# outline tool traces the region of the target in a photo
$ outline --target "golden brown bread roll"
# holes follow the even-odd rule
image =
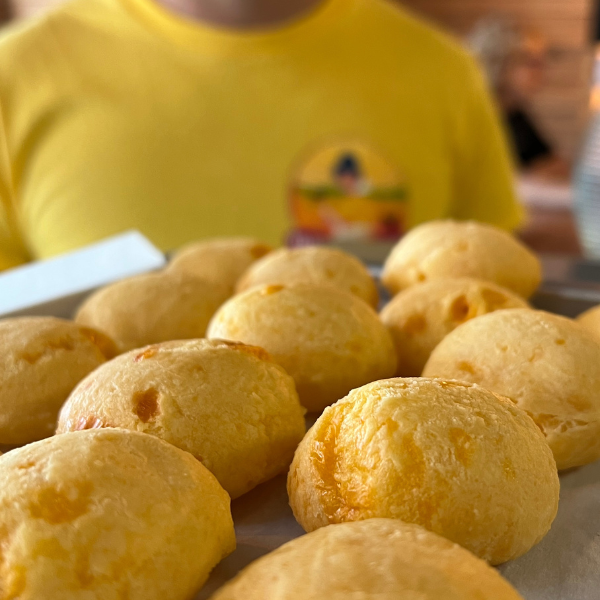
[[[215,315],[208,329],[208,337],[235,340],[265,348],[269,353],[294,379],[301,402],[309,411],[317,411],[340,398],[353,388],[370,381],[393,375],[396,367],[396,359],[391,337],[372,308],[354,295],[326,286],[311,284],[294,284],[256,287],[230,299]]]
[[[347,397],[326,409],[298,447],[288,477],[288,492],[295,517],[307,532],[329,524],[380,517],[396,518],[418,524],[461,545],[492,564],[499,564],[524,554],[546,534],[556,514],[558,504],[559,484],[555,463],[544,437],[531,419],[511,402],[476,385],[452,381],[413,378],[377,381],[352,391]]]
[[[431,353],[444,337],[459,325],[471,319],[496,310],[510,308],[527,308],[527,302],[514,293],[492,283],[470,278],[459,278],[455,279],[438,279],[413,286],[399,293],[381,312],[381,320],[390,332],[394,341],[398,358],[398,376],[420,376]]]
[[[596,306],[586,311],[578,316],[576,320],[582,327],[597,338],[600,338],[600,306]]]
[[[414,524],[408,524],[396,519],[375,519],[329,526],[295,539],[249,565],[233,580],[212,596],[212,600],[345,600],[352,598],[387,600],[409,599],[423,600],[522,600],[521,596],[491,567],[459,546]]]
[[[191,243],[179,250],[174,256],[169,265],[169,270],[186,272],[204,279],[224,286],[227,290],[228,295],[232,295],[237,281],[253,262],[263,257],[272,250],[271,246],[253,238],[245,237],[235,237],[231,238],[215,238]]]
[[[600,343],[572,320],[544,312],[525,309],[511,309],[489,314],[462,325],[449,334],[433,352],[424,370],[424,375],[430,377],[457,378],[479,384],[510,399],[529,414],[544,433],[553,452],[559,469],[565,469],[589,463],[600,457]]]
[[[211,473],[190,455],[152,436],[115,429],[86,431],[61,435],[14,450],[0,457],[0,594],[4,600],[82,600],[90,598],[108,600],[187,600],[204,581],[215,564],[234,549],[235,541],[228,496]]]
[[[165,271],[133,277],[110,285],[98,291],[88,298],[79,309],[75,319],[78,323],[92,327],[96,327],[109,334],[117,343],[121,352],[164,341],[203,337],[211,317],[228,296],[227,291],[220,285],[205,281],[187,273]]]
[[[292,379],[281,367],[272,362],[263,349],[236,343],[202,339],[162,343],[123,354],[88,376],[72,393],[61,412],[57,433],[100,427],[120,427],[155,435],[194,455],[215,475],[233,499],[288,468],[295,450],[305,431],[303,412]]]
[[[76,384],[90,372],[117,353],[116,345],[104,334],[68,321],[51,317],[20,317],[0,321],[0,444],[15,445],[23,444],[38,440],[53,434],[60,408]]]
[[[381,280],[388,290],[394,294],[414,284],[440,278],[471,277],[493,282],[515,292],[525,298],[531,296],[541,281],[541,266],[539,260],[521,243],[508,233],[491,225],[475,222],[447,221],[430,221],[413,229],[397,243],[385,263]]]
[[[238,282],[236,291],[240,292],[256,285],[269,285],[303,283],[326,284],[356,295],[375,308],[378,306],[379,297],[376,285],[368,270],[362,262],[355,257],[339,249],[319,246],[292,249],[284,248],[275,251],[256,262],[249,268]]]

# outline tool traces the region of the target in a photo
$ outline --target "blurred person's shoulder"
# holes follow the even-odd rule
[[[36,66],[47,70],[51,59],[56,56],[61,56],[66,60],[68,51],[76,51],[82,41],[88,39],[90,34],[101,34],[117,27],[121,16],[126,17],[124,9],[118,0],[70,0],[38,17],[28,18],[14,22],[0,30],[0,74],[9,73],[13,74],[20,73],[27,69],[36,70]]]
[[[478,69],[475,59],[460,39],[423,16],[417,14],[396,0],[359,0],[366,19],[362,21],[371,29],[378,32],[379,38],[388,50],[398,52],[400,59],[405,60],[408,55],[415,66],[434,71],[445,79],[459,81],[473,76]]]

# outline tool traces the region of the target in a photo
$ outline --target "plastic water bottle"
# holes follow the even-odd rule
[[[600,113],[595,118],[590,129],[575,173],[574,188],[574,210],[582,246],[586,258],[600,259]]]

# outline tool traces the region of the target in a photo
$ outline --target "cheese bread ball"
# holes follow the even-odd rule
[[[238,282],[237,291],[240,292],[257,285],[305,283],[327,284],[356,295],[375,308],[378,306],[379,297],[376,285],[366,266],[358,259],[342,250],[320,246],[292,249],[282,248],[255,262]]]
[[[600,343],[572,320],[544,312],[525,309],[512,309],[489,314],[462,325],[446,337],[433,352],[424,370],[424,376],[431,377],[455,378],[479,384],[510,399],[529,414],[544,433],[553,452],[559,469],[565,469],[586,464],[600,458]]]
[[[260,348],[229,342],[202,339],[163,343],[132,351],[109,362],[82,381],[73,392],[64,406],[59,419],[58,432],[101,427],[119,427],[155,435],[194,455],[212,472],[231,497],[237,497],[288,468],[296,448],[305,433],[304,411],[299,402],[293,379]]]
[[[226,288],[229,296],[233,294],[238,280],[253,262],[263,257],[272,250],[271,246],[253,238],[245,237],[235,237],[231,238],[215,238],[192,243],[184,247],[175,254],[169,265],[169,270],[186,272],[206,280],[220,284]]]
[[[596,338],[600,338],[600,306],[596,306],[586,311],[578,316],[576,320],[579,324],[591,334],[595,336]]]
[[[496,283],[526,298],[532,295],[541,281],[541,266],[539,260],[526,247],[510,234],[491,225],[475,222],[431,221],[413,229],[397,243],[385,263],[381,280],[389,291],[394,294],[414,284],[439,278],[472,277]]]
[[[351,389],[365,383],[393,375],[396,368],[396,357],[391,337],[372,308],[354,295],[326,286],[311,284],[258,286],[230,299],[216,314],[208,328],[208,337],[234,340],[264,348],[294,378],[301,402],[309,411],[318,411],[342,397]]]
[[[420,525],[455,542],[493,564],[499,564],[524,554],[546,534],[556,514],[559,494],[559,484],[555,462],[543,435],[526,413],[507,400],[476,385],[453,381],[412,378],[377,381],[353,391],[345,398],[326,410],[307,434],[296,452],[288,477],[288,492],[295,517],[307,532],[329,524],[380,517],[396,518]]]
[[[468,320],[499,309],[528,307],[526,301],[508,290],[489,282],[467,278],[439,279],[413,286],[399,293],[381,312],[381,319],[390,332],[394,341],[398,358],[398,376],[420,376],[431,353],[444,337],[459,325]]]
[[[211,317],[228,296],[224,287],[198,278],[187,273],[163,271],[134,277],[110,285],[96,292],[83,303],[76,316],[77,323],[99,328],[107,333],[116,341],[121,352],[164,341],[203,337]]]
[[[38,600],[187,600],[203,584],[212,568],[236,547],[228,496],[211,473],[190,455],[152,436],[120,430],[94,430],[60,435],[10,452],[0,457],[0,591],[2,599]]]
[[[0,444],[19,445],[35,441],[53,434],[60,408],[76,384],[89,373],[117,353],[116,345],[106,336],[99,332],[68,321],[51,317],[22,317],[0,320]]]
[[[491,567],[461,547],[416,525],[405,523],[398,519],[376,519],[333,525],[295,539],[249,565],[233,580],[212,596],[212,600],[344,600],[351,598],[386,600],[413,599],[422,600],[522,600],[521,596]]]

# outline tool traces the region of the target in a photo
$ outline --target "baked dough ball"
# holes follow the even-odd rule
[[[187,272],[209,281],[223,285],[227,290],[229,295],[233,294],[237,281],[253,262],[263,257],[272,250],[271,246],[253,238],[245,237],[233,238],[217,238],[192,243],[184,247],[175,254],[169,265],[169,270]]]
[[[576,320],[579,324],[591,334],[595,336],[596,338],[600,338],[600,306],[596,306],[586,311],[578,316]]]
[[[305,283],[323,284],[332,285],[338,289],[347,291],[361,298],[376,309],[378,305],[379,297],[376,285],[368,270],[362,262],[353,256],[341,250],[320,246],[293,249],[281,248],[253,264],[238,282],[237,291],[240,292],[257,285]]]
[[[444,277],[472,277],[496,283],[526,298],[532,295],[541,281],[541,266],[539,260],[526,247],[510,234],[491,225],[475,222],[431,221],[413,229],[397,243],[385,263],[381,280],[389,291],[394,294],[414,284]]]
[[[521,596],[491,567],[459,546],[414,524],[408,524],[396,519],[371,519],[364,521],[333,525],[295,539],[253,563],[213,596],[212,600],[345,600],[349,598],[376,598],[380,600],[397,600],[402,598],[424,600],[522,600]]]
[[[2,542],[0,560],[0,590],[3,599],[36,600],[121,600],[187,600],[206,579],[211,569],[236,547],[228,497],[211,473],[190,455],[152,436],[120,430],[95,430],[60,435],[7,453],[0,458],[0,538]]]
[[[59,410],[75,385],[89,373],[117,353],[116,345],[107,337],[99,332],[68,321],[51,317],[22,317],[0,320],[0,444],[19,445],[38,440],[53,434]]]
[[[398,358],[398,376],[419,376],[433,350],[447,334],[465,321],[499,309],[528,307],[527,302],[512,292],[492,283],[468,278],[439,279],[413,286],[399,293],[381,312],[381,319],[390,332],[394,341]]]
[[[513,309],[489,314],[461,325],[445,338],[433,352],[424,370],[424,376],[431,377],[454,378],[476,383],[510,399],[529,414],[544,433],[553,452],[559,470],[586,464],[600,458],[600,343],[572,320],[544,312],[525,309]]]
[[[292,378],[260,348],[216,340],[190,340],[164,343],[136,350],[120,356],[88,376],[72,393],[61,412],[57,432],[61,432],[100,427],[117,427],[140,431],[157,436],[194,455],[210,470],[233,499],[288,468],[296,448],[305,433],[304,411],[299,402]]]
[[[235,340],[265,348],[269,353],[295,380],[301,403],[310,411],[318,411],[342,397],[351,389],[371,381],[393,375],[396,367],[396,358],[391,337],[372,308],[354,295],[326,286],[311,284],[274,285],[251,289],[231,299],[217,312],[208,329],[208,337]]]
[[[130,278],[108,286],[96,292],[83,303],[75,317],[78,323],[98,328],[108,333],[117,343],[121,352],[164,341],[203,337],[211,317],[228,296],[226,290],[221,286],[198,278],[187,273],[164,271]]]
[[[476,385],[453,381],[411,378],[375,382],[352,391],[348,396],[327,409],[307,434],[296,452],[288,478],[288,492],[295,517],[307,532],[332,523],[387,517],[418,524],[459,544],[492,564],[499,564],[524,554],[546,534],[556,514],[559,494],[559,484],[555,462],[543,435],[526,413],[507,400]]]

